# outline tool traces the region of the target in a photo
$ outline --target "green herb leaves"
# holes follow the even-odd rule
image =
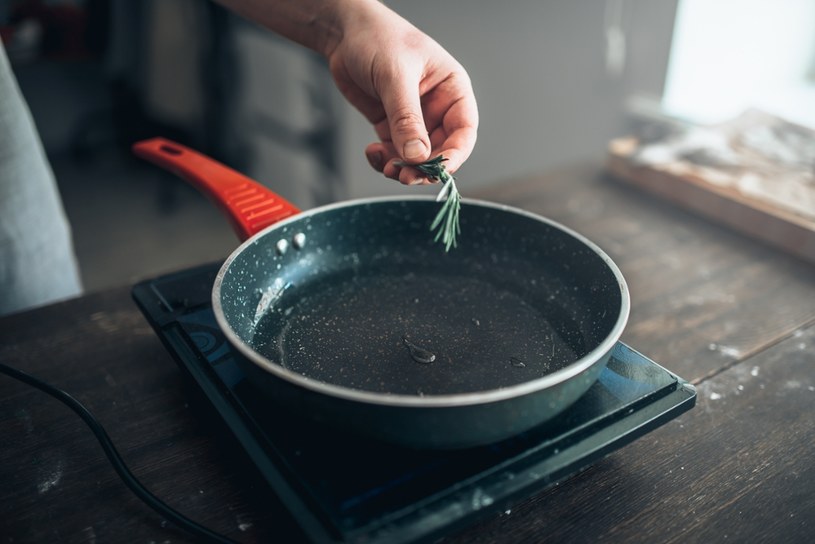
[[[455,178],[447,172],[443,162],[447,159],[440,155],[421,164],[411,165],[427,177],[438,180],[443,183],[442,187],[436,199],[437,202],[444,201],[442,206],[430,227],[431,231],[438,229],[434,241],[441,240],[445,247],[445,251],[449,251],[451,247],[456,247],[456,237],[460,234],[459,215],[461,198],[455,183]]]
[[[444,203],[435,218],[430,228],[431,231],[438,228],[434,241],[441,239],[445,246],[445,251],[449,251],[451,247],[456,247],[456,241],[457,237],[460,232],[459,215],[461,198],[452,175],[447,174],[447,179],[443,181],[444,184],[436,199],[438,201],[444,200]]]

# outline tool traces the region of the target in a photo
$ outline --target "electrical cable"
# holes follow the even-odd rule
[[[105,430],[93,414],[78,401],[66,392],[24,372],[0,363],[0,372],[29,385],[57,399],[73,410],[87,425],[96,437],[113,468],[128,488],[149,507],[178,527],[196,537],[208,542],[236,544],[236,542],[205,527],[191,520],[169,506],[154,495],[133,475],[124,462]]]

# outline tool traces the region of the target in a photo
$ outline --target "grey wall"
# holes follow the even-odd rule
[[[392,0],[389,5],[443,45],[469,71],[478,100],[481,122],[476,150],[458,174],[461,191],[521,175],[554,169],[570,162],[602,158],[608,139],[625,132],[624,101],[633,93],[661,95],[665,74],[677,0],[622,0],[622,21],[627,40],[627,62],[620,78],[606,74],[604,20],[607,2],[577,0],[480,2],[466,1]],[[372,171],[364,158],[363,149],[373,138],[372,130],[357,112],[348,107],[344,138],[345,169],[351,181],[351,197],[416,192],[416,188],[404,188]]]
[[[461,192],[501,180],[552,170],[578,160],[602,160],[608,140],[626,132],[625,101],[634,94],[661,96],[667,66],[677,0],[512,0],[501,2],[477,0],[391,0],[388,4],[447,48],[469,71],[478,100],[481,120],[478,143],[472,156],[458,174]],[[304,208],[319,202],[384,194],[412,194],[436,188],[406,188],[372,171],[362,152],[375,135],[365,119],[342,99],[323,74],[316,74],[314,55],[236,17],[222,84],[229,98],[224,108],[230,164],[272,187]],[[295,136],[307,127],[319,126],[321,114],[313,100],[317,87],[330,98],[318,103],[342,110],[340,174],[351,183],[347,192],[320,169],[319,161],[290,143],[299,139],[285,134],[273,143],[268,126],[292,124]],[[40,115],[61,107],[52,90],[27,95],[48,148],[58,148],[54,141],[70,139],[69,115]],[[606,71],[606,12],[612,6],[621,6],[621,25],[626,35],[626,65],[619,76]],[[180,84],[182,71],[174,70],[172,78],[154,76],[143,79],[174,85],[175,103],[187,104],[199,83]],[[69,81],[70,85],[60,89],[59,96],[84,94],[82,81]],[[196,33],[188,28],[195,22],[205,20],[200,17],[186,17],[182,39],[193,40]],[[208,4],[196,0],[175,0],[201,12]],[[169,17],[170,8],[155,0],[154,5],[163,7],[154,17]],[[152,41],[161,40],[162,34],[154,31]],[[206,67],[211,67],[213,60],[205,56]],[[160,52],[166,43],[152,46]],[[147,101],[159,93],[147,92]],[[174,102],[162,96],[161,104]]]

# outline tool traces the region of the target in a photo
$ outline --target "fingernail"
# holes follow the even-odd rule
[[[370,165],[376,170],[381,172],[383,169],[383,157],[380,152],[377,152],[366,155]]]
[[[409,141],[404,145],[403,150],[403,157],[408,160],[423,159],[426,152],[426,146],[420,139],[414,139]]]

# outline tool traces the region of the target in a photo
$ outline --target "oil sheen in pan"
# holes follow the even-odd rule
[[[567,320],[552,321],[552,315],[565,315],[550,305],[540,309],[517,294],[472,277],[414,272],[402,275],[358,275],[334,276],[303,290],[289,289],[259,321],[252,343],[253,350],[291,370],[320,381],[373,392],[414,395],[454,394],[490,390],[525,382],[559,369],[586,353],[585,344],[578,328]]]

